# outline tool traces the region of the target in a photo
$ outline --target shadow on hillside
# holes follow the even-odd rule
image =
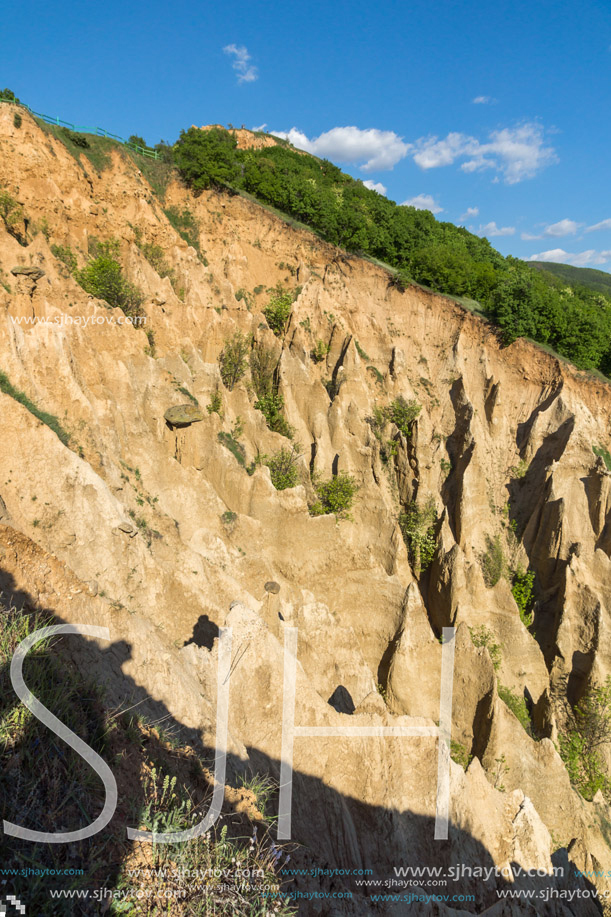
[[[413,812],[374,806],[341,794],[314,776],[295,772],[293,790],[293,835],[289,863],[284,863],[285,890],[292,894],[300,915],[453,914],[409,896],[422,894],[448,896],[448,906],[477,915],[497,902],[500,894],[523,889],[537,898],[537,914],[596,915],[602,912],[592,900],[593,887],[575,876],[565,850],[555,853],[555,865],[564,869],[563,877],[523,877],[510,885],[502,876],[494,877],[494,863],[488,850],[466,831],[451,824],[448,841],[434,841],[434,819]],[[119,804],[110,824],[90,840],[58,845],[35,843],[0,834],[0,897],[15,894],[35,917],[86,917],[117,913],[154,914],[156,910],[107,910],[107,903],[53,901],[49,892],[60,889],[117,889],[124,859],[137,853],[126,837],[126,826],[141,827],[148,797],[141,767],[143,756],[184,785],[207,813],[211,786],[190,750],[171,746],[157,730],[144,730],[133,723],[110,730],[100,691],[69,670],[68,658],[95,659],[94,671],[107,673],[125,698],[124,709],[135,703],[163,718],[163,728],[181,742],[187,741],[211,768],[215,749],[205,746],[157,701],[147,706],[145,693],[129,676],[117,675],[118,666],[130,658],[131,649],[123,640],[102,649],[82,636],[71,635],[39,656],[34,649],[23,667],[27,687],[108,761],[118,782]],[[0,681],[1,764],[0,795],[4,819],[40,831],[75,830],[92,822],[102,809],[103,789],[91,769],[33,717],[20,721],[21,706],[10,685],[8,670],[14,646],[6,648],[7,634],[14,623],[11,610],[4,609],[0,632],[3,654]],[[252,834],[252,824],[238,806],[225,803],[222,815],[232,834],[246,838]],[[280,763],[253,747],[249,751],[252,772],[279,778]],[[444,880],[401,878],[394,870],[406,866],[440,870],[461,869]],[[9,576],[2,576],[6,601],[27,613],[39,610],[27,593],[16,591]],[[209,914],[201,898],[184,909],[159,910],[159,914]],[[244,768],[243,762],[228,755],[228,780]],[[583,893],[571,906],[557,896],[566,888]],[[374,900],[376,895],[403,896],[392,904]],[[355,871],[370,870],[364,886]],[[61,870],[60,874],[35,875],[36,870]],[[65,871],[85,869],[85,876],[71,876]],[[500,903],[495,915],[508,913]],[[125,714],[114,719],[124,724]],[[301,870],[297,878],[289,871]]]

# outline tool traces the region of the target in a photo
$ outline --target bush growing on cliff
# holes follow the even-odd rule
[[[434,496],[430,494],[424,504],[418,504],[415,500],[408,504],[405,511],[399,518],[399,523],[404,540],[408,549],[409,560],[416,576],[424,572],[433,560],[436,548],[435,528],[437,520],[437,514]]]
[[[262,463],[269,468],[272,482],[276,490],[282,490],[294,487],[299,483],[299,478],[298,461],[300,457],[298,446],[293,445],[291,449],[283,448],[271,455],[262,457]]]
[[[65,246],[54,244],[50,246],[52,254],[60,261],[61,261],[71,274],[74,274],[77,268],[77,259],[75,254],[70,246]]]
[[[501,644],[497,643],[494,635],[492,631],[484,625],[469,627],[470,636],[474,646],[487,648],[495,671],[499,671],[502,661]]]
[[[316,516],[334,513],[338,519],[349,518],[354,499],[359,487],[354,477],[346,472],[341,472],[326,482],[313,478],[314,487],[318,497],[317,501],[309,507],[310,514]]]
[[[284,333],[291,311],[294,298],[292,293],[284,288],[281,284],[278,284],[274,290],[268,304],[263,311],[269,326],[276,336],[280,336]]]
[[[252,349],[250,356],[250,366],[253,388],[259,399],[273,391],[274,387],[274,375],[278,362],[278,358],[273,349],[263,346],[258,346]]]
[[[248,364],[247,358],[251,345],[250,337],[238,331],[230,339],[226,340],[219,357],[220,372],[223,383],[228,390],[232,391],[235,386],[245,375]]]
[[[525,572],[519,565],[513,576],[512,593],[518,607],[521,621],[528,628],[532,625],[534,616],[531,610],[533,599],[533,591],[535,576],[535,571]]]
[[[87,263],[83,269],[74,271],[75,279],[87,293],[106,302],[109,306],[119,308],[128,316],[142,315],[142,305],[144,297],[140,289],[126,279],[118,259],[119,255],[119,240],[112,239],[102,243],[96,241],[93,246],[94,258]]]
[[[23,224],[24,216],[23,207],[5,190],[0,189],[0,216],[7,231],[18,241],[22,242],[21,225]]]
[[[486,586],[490,588],[495,586],[506,572],[507,565],[501,541],[501,537],[497,534],[494,539],[486,536],[487,547],[485,552],[481,555],[480,560],[483,575]]]
[[[406,400],[403,396],[399,396],[386,408],[386,415],[389,421],[395,424],[403,435],[408,438],[411,434],[411,427],[421,412],[421,405],[415,400]]]
[[[294,429],[288,422],[284,416],[284,398],[279,392],[271,391],[264,395],[256,401],[254,407],[262,412],[270,430],[290,439],[294,434]]]
[[[326,357],[329,352],[330,345],[319,339],[313,349],[311,350],[310,355],[314,363],[319,363],[323,361]]]
[[[591,800],[598,790],[602,790],[608,801],[611,797],[611,783],[606,773],[602,751],[611,740],[611,677],[608,677],[603,685],[592,685],[574,709],[572,721],[565,733],[559,737],[559,751],[567,769],[571,782],[587,800]]]

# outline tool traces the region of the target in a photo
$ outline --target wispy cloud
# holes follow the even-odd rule
[[[611,219],[606,219],[589,227],[584,232],[590,232],[602,230],[611,230]]]
[[[380,182],[375,182],[370,179],[363,181],[363,185],[369,189],[375,191],[380,194],[385,196],[387,193],[387,187]]]
[[[245,46],[238,46],[232,43],[223,48],[224,53],[234,56],[232,66],[237,75],[238,84],[252,82],[258,80],[258,71],[257,67],[251,64],[251,56]]]
[[[323,158],[328,158],[337,162],[360,164],[360,170],[367,172],[382,170],[391,170],[395,164],[405,157],[412,148],[412,144],[406,144],[395,132],[376,129],[360,129],[354,126],[334,128],[311,139],[298,129],[293,128],[287,132],[273,131],[274,135],[287,139],[296,147]]]
[[[420,194],[412,198],[402,202],[401,206],[410,206],[420,210],[428,210],[434,214],[443,212],[443,208],[435,201],[432,195],[426,194]]]
[[[497,100],[492,97],[484,95],[479,95],[472,99],[472,104],[494,104]]]
[[[514,184],[534,176],[544,168],[558,160],[555,150],[546,144],[543,128],[538,123],[525,123],[514,127],[492,131],[485,142],[459,132],[452,132],[442,139],[435,137],[422,138],[416,142],[417,151],[413,157],[416,164],[425,170],[453,164],[457,160],[462,159],[461,169],[468,173],[491,169],[501,174],[507,184]]]
[[[511,236],[515,234],[515,227],[506,226],[504,227],[498,227],[496,222],[492,221],[482,227],[481,225],[477,235],[488,237],[494,237]]]
[[[588,250],[578,253],[571,253],[559,248],[531,255],[526,261],[535,261],[563,263],[580,267],[593,266],[605,264],[611,261],[611,250],[600,251]]]
[[[459,223],[464,222],[479,215],[479,207],[469,207],[459,218]]]

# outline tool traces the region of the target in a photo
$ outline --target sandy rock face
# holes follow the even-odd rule
[[[206,191],[195,199],[170,175],[161,198],[132,160],[117,153],[99,174],[85,155],[77,159],[25,114],[18,137],[7,110],[0,110],[0,182],[22,203],[30,228],[21,241],[0,228],[0,366],[5,377],[0,396],[0,562],[5,588],[53,610],[61,619],[107,625],[115,651],[81,646],[81,662],[118,697],[125,687],[171,714],[203,748],[214,747],[220,633],[230,626],[233,644],[227,782],[247,766],[279,777],[282,756],[285,638],[297,628],[296,724],[331,732],[351,726],[365,733],[295,737],[293,835],[320,862],[372,868],[380,880],[405,864],[489,866],[489,880],[463,876],[451,892],[474,894],[471,902],[423,904],[422,914],[589,914],[584,900],[531,907],[497,896],[506,887],[563,890],[551,858],[570,869],[611,868],[605,798],[587,802],[574,789],[555,746],[570,724],[571,707],[611,673],[611,475],[592,449],[610,449],[611,389],[521,340],[502,350],[491,327],[452,301],[414,287],[400,294],[383,269],[338,251],[244,199]],[[144,322],[136,323],[83,291],[60,255],[68,247],[82,268],[91,238],[117,239],[126,276],[142,290]],[[438,740],[433,735],[391,737],[380,730],[396,727],[435,729],[440,716],[442,628],[454,627],[450,833],[446,842],[434,841]],[[231,391],[221,383],[218,355],[238,331],[266,361],[293,440],[270,428],[259,401],[250,361]],[[346,472],[359,488],[345,517],[309,514],[319,485]],[[262,313],[277,283],[296,293],[286,333],[276,338]],[[399,398],[419,403],[420,413],[407,432],[381,416]],[[275,489],[273,459],[294,446],[295,479],[291,488]],[[198,251],[176,232],[166,214],[187,209],[196,227]],[[515,577],[534,572],[533,599],[521,610],[514,595]],[[159,246],[172,273],[162,277],[144,255],[143,241]],[[352,886],[356,901],[339,913],[374,913],[369,890]],[[515,864],[552,877],[516,878]],[[492,873],[509,865],[512,879]]]

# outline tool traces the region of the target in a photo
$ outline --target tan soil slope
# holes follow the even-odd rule
[[[206,191],[195,199],[174,181],[161,202],[131,159],[116,152],[99,176],[85,157],[79,161],[26,115],[17,130],[9,105],[0,109],[0,183],[22,204],[29,223],[25,247],[0,227],[0,368],[38,407],[57,416],[72,438],[70,449],[16,400],[1,393],[0,507],[6,540],[15,531],[67,567],[82,589],[77,602],[63,602],[58,613],[67,620],[104,621],[133,646],[129,675],[207,741],[213,741],[216,649],[187,645],[202,614],[219,627],[230,623],[241,656],[231,680],[231,759],[277,770],[280,746],[283,623],[299,626],[299,716],[304,723],[360,725],[438,719],[441,628],[458,626],[453,735],[475,757],[467,772],[452,763],[453,842],[441,854],[432,841],[437,757],[435,740],[331,739],[295,743],[301,795],[294,814],[294,834],[331,863],[372,864],[382,874],[403,861],[477,861],[483,848],[494,862],[550,867],[550,836],[580,864],[611,864],[604,836],[610,813],[602,798],[587,804],[573,791],[553,743],[566,721],[567,704],[610,673],[611,476],[591,448],[610,445],[611,389],[523,341],[502,350],[491,327],[449,300],[414,288],[402,293],[389,285],[385,270],[340,252],[246,200]],[[220,382],[218,357],[225,341],[239,328],[278,354],[280,388],[301,452],[302,485],[277,493],[262,465],[250,476],[217,438],[240,421],[247,462],[287,445],[286,439],[268,430],[245,378],[229,393]],[[145,292],[146,329],[107,321],[124,315],[87,295],[52,253],[49,245],[70,245],[83,266],[91,238],[119,238],[126,275]],[[522,623],[506,577],[488,589],[479,558],[498,534],[509,561],[537,572],[536,638]],[[422,578],[411,569],[397,519],[413,499],[423,503],[432,494],[439,517],[436,559]],[[350,520],[309,516],[310,467],[326,479],[336,470],[353,473],[360,487]],[[386,464],[368,418],[399,394],[423,406],[410,438],[397,436],[396,455]],[[301,287],[284,340],[275,339],[261,314],[274,284]],[[527,698],[542,741],[533,741],[497,694],[498,683]],[[163,212],[169,207],[188,208],[199,223],[201,257],[177,235]],[[50,592],[32,577],[25,552],[7,553],[12,583],[48,603]],[[180,388],[190,391],[204,410],[204,421],[170,430],[164,411],[187,400]],[[176,279],[161,278],[138,249],[137,240],[160,245]],[[485,626],[503,649],[497,673],[486,649],[473,646],[468,627]],[[326,703],[341,685],[357,710],[351,718]],[[492,890],[474,882],[477,914],[494,901]],[[217,389],[222,395],[224,419],[204,409]],[[37,266],[44,276],[12,275],[16,266]],[[317,364],[310,355],[320,340],[329,353]],[[494,787],[503,754],[505,793]],[[268,579],[281,584],[277,597],[264,593]]]

